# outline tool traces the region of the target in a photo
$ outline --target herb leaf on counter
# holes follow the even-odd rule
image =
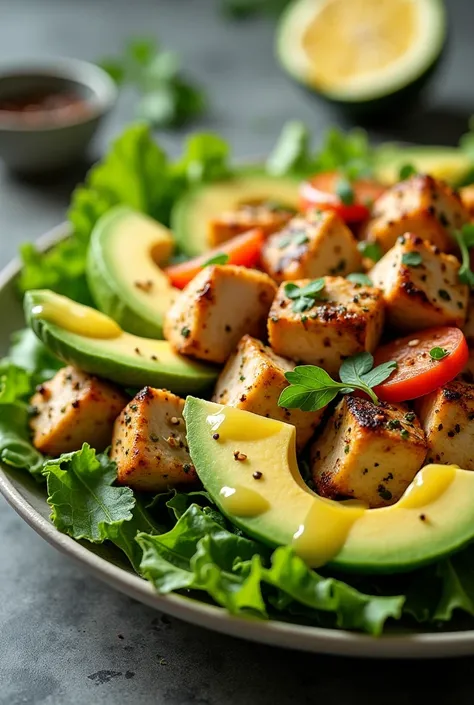
[[[155,39],[132,39],[126,46],[122,56],[104,59],[100,64],[109,74],[118,86],[132,85],[142,96],[137,108],[138,116],[156,127],[174,128],[182,126],[202,114],[207,106],[207,100],[203,89],[196,86],[183,76],[178,55],[174,52],[161,50]]]

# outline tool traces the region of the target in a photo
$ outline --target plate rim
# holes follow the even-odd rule
[[[421,633],[375,637],[345,630],[302,625],[273,619],[266,621],[230,615],[224,608],[207,604],[193,598],[178,594],[161,595],[155,591],[149,582],[137,575],[133,574],[97,555],[71,537],[58,531],[50,521],[42,516],[15,486],[7,471],[0,463],[0,491],[7,501],[23,520],[51,545],[115,589],[149,606],[193,624],[232,636],[256,642],[298,650],[344,656],[380,658],[408,658],[451,657],[474,654],[474,630],[437,633]],[[63,222],[35,241],[35,246],[42,252],[69,235],[70,227],[67,222]],[[21,271],[22,264],[18,256],[0,271],[0,290],[10,283]]]

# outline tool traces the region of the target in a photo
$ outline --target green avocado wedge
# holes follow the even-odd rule
[[[474,176],[474,164],[470,157],[459,148],[446,146],[413,145],[409,146],[390,143],[386,143],[375,150],[374,163],[374,175],[383,184],[392,185],[399,181],[401,168],[410,164],[418,173],[426,173],[445,181],[454,187],[462,186],[472,180]]]
[[[211,387],[218,374],[217,368],[194,361],[175,352],[167,341],[142,338],[122,331],[113,320],[94,309],[81,305],[48,290],[33,290],[25,293],[24,306],[26,321],[36,335],[52,353],[65,362],[85,371],[113,381],[125,387],[142,387],[148,385],[169,390],[177,394],[202,393]],[[80,334],[83,329],[87,334]]]
[[[459,550],[474,539],[474,473],[450,466],[430,465],[422,469],[403,496],[395,505],[378,509],[365,509],[357,505],[321,498],[307,487],[298,470],[295,448],[295,430],[293,426],[235,409],[188,396],[184,410],[188,442],[192,459],[202,483],[221,510],[232,522],[250,535],[272,546],[289,545],[313,568],[326,564],[338,570],[362,573],[394,573],[405,572],[436,561]]]
[[[226,212],[233,211],[242,205],[270,201],[298,210],[299,197],[299,182],[297,178],[272,176],[259,169],[255,168],[241,171],[233,177],[225,180],[200,185],[191,189],[175,203],[171,216],[171,226],[180,247],[190,257],[201,255],[211,247],[208,238],[209,222]]]
[[[87,261],[87,279],[95,304],[100,310],[114,319],[126,331],[143,337],[159,339],[163,338],[163,319],[177,292],[170,284],[164,272],[160,269],[159,264],[167,260],[172,253],[174,245],[172,234],[168,229],[152,219],[125,206],[116,206],[100,218],[92,232]]]

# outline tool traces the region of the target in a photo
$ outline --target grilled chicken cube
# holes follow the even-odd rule
[[[177,351],[185,355],[216,363],[224,363],[235,348],[241,337],[246,333],[259,337],[264,335],[266,318],[276,291],[276,285],[265,273],[239,266],[215,265],[204,268],[186,287],[176,299],[166,316],[164,328],[165,336]]]
[[[416,409],[426,434],[428,446],[427,462],[446,464],[456,464],[467,470],[474,470],[474,385],[458,380],[454,380],[417,401]]]
[[[425,435],[415,414],[403,405],[390,405],[382,401],[378,407],[368,400],[346,395],[336,407],[321,435],[311,447],[311,466],[313,479],[318,493],[327,498],[355,498],[374,508],[392,504],[400,498],[423,464],[427,449]]]
[[[460,197],[463,204],[472,219],[474,218],[474,184],[472,184],[460,189]]]
[[[322,417],[324,410],[312,412],[283,408],[278,405],[279,396],[288,383],[285,377],[285,373],[294,369],[294,363],[275,354],[270,348],[254,338],[247,335],[240,340],[236,351],[229,359],[218,380],[213,398],[215,402],[231,406],[294,425],[296,429],[296,443],[298,452],[302,450],[312,436]]]
[[[324,288],[316,299],[295,299],[295,286],[302,288],[309,284],[311,280],[300,280],[296,282],[281,284],[271,308],[268,320],[268,330],[270,345],[275,353],[299,362],[321,366],[331,375],[337,375],[341,364],[346,358],[360,352],[374,350],[381,336],[384,320],[384,306],[382,292],[377,288],[352,283],[341,277],[324,277]]]
[[[208,225],[208,243],[210,247],[214,247],[238,235],[255,228],[261,229],[266,236],[283,228],[294,215],[294,210],[269,202],[251,204],[243,204],[235,210],[223,212],[216,218],[210,221]]]
[[[415,175],[409,179],[399,183],[390,188],[375,202],[372,215],[362,232],[362,238],[378,243],[384,253],[393,247],[398,237],[407,232],[412,232],[431,242],[443,251],[452,251],[454,240],[452,236],[454,230],[458,229],[470,220],[469,213],[461,201],[459,195],[444,182],[427,175]]]
[[[119,483],[141,491],[160,492],[170,488],[197,484],[197,475],[190,457],[186,441],[186,431],[183,416],[184,400],[166,390],[146,387],[134,397],[116,420],[112,440],[111,459],[117,463],[117,478]]]
[[[403,331],[413,331],[439,325],[450,325],[462,327],[466,318],[468,299],[468,287],[460,283],[458,278],[459,262],[455,256],[442,253],[429,242],[414,234],[406,234],[400,238],[395,245],[370,271],[370,277],[375,285],[383,289],[388,323]]]
[[[262,265],[266,272],[277,282],[319,277],[327,275],[344,275],[362,269],[362,259],[357,247],[357,242],[350,230],[334,211],[309,211],[306,216],[299,216],[292,219],[286,228],[270,237],[265,244],[262,253]]]
[[[114,422],[126,404],[128,399],[121,390],[110,383],[90,375],[71,366],[60,369],[52,379],[40,385],[31,400],[34,415],[31,420],[34,446],[43,453],[55,456],[80,449],[84,442],[101,451],[110,443]]]

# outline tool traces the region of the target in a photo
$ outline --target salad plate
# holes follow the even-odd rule
[[[277,490],[274,501],[265,463],[268,446],[262,445],[261,465],[253,473],[249,488],[229,489],[230,477],[222,467],[227,433],[231,433],[229,442],[240,441],[239,450],[233,450],[232,468],[245,466],[251,452],[259,450],[258,443],[269,436],[283,458],[288,453],[288,464],[296,468],[296,455],[292,458],[295,434],[293,425],[255,415],[240,409],[229,409],[199,398],[202,389],[206,400],[209,381],[213,382],[217,376],[216,367],[210,366],[207,360],[196,362],[186,358],[190,331],[179,317],[179,326],[169,327],[176,299],[168,300],[170,280],[176,288],[171,291],[173,296],[188,283],[199,282],[211,273],[225,277],[233,270],[225,265],[239,265],[252,287],[259,285],[258,305],[268,306],[262,315],[254,308],[253,315],[267,316],[271,301],[273,308],[288,291],[292,310],[307,322],[305,312],[313,307],[322,288],[332,296],[331,286],[345,286],[357,302],[362,294],[364,301],[363,314],[381,307],[381,295],[362,272],[339,277],[313,280],[300,295],[297,285],[286,286],[284,280],[275,300],[276,286],[268,276],[255,269],[257,248],[262,248],[262,233],[269,220],[281,218],[280,231],[292,217],[297,205],[281,206],[295,198],[295,175],[285,172],[278,175],[248,169],[236,184],[250,204],[239,211],[241,234],[233,238],[224,259],[218,245],[216,254],[205,249],[205,229],[192,226],[197,216],[204,217],[209,206],[208,191],[229,209],[232,203],[227,172],[214,181],[210,190],[205,182],[187,191],[174,210],[173,228],[178,232],[177,239],[187,255],[195,258],[172,261],[159,285],[163,297],[154,303],[140,297],[151,292],[150,278],[155,276],[147,261],[138,259],[133,253],[136,241],[133,237],[123,238],[123,232],[152,241],[157,260],[168,261],[170,254],[170,232],[158,223],[163,222],[145,203],[130,204],[124,199],[104,192],[111,201],[105,205],[94,191],[94,170],[88,186],[78,188],[70,218],[75,230],[72,236],[71,223],[65,223],[38,240],[36,252],[23,251],[23,262],[13,262],[0,274],[0,306],[2,312],[1,353],[9,356],[2,361],[2,386],[0,390],[0,438],[4,462],[0,468],[0,490],[11,505],[28,524],[51,544],[112,587],[152,607],[198,625],[237,637],[278,646],[315,652],[350,656],[384,658],[413,658],[454,656],[474,653],[474,631],[470,628],[473,622],[452,614],[459,609],[473,615],[469,594],[469,551],[461,553],[459,561],[444,560],[472,541],[470,509],[466,500],[473,475],[464,470],[433,464],[437,460],[429,458],[427,466],[422,468],[417,488],[412,480],[417,469],[405,483],[406,495],[401,490],[395,498],[385,487],[374,485],[379,497],[349,506],[322,498],[299,481],[299,489],[294,487],[290,478],[297,475],[283,463],[278,482],[294,496],[295,508],[308,518],[315,508],[318,520],[336,521],[330,556],[326,546],[295,542],[295,554],[290,542],[305,531],[304,525],[295,533],[293,517],[278,525],[279,497],[286,494]],[[111,382],[122,385],[122,390],[115,391],[121,404],[114,413],[116,435],[110,453],[99,454],[85,443],[65,448],[65,442],[72,436],[58,437],[61,450],[55,451],[53,436],[41,445],[41,427],[35,419],[41,415],[41,396],[48,401],[49,380],[57,373],[64,387],[73,382],[74,368],[59,368],[55,355],[82,370],[84,375],[97,375],[106,379],[103,390],[118,390]],[[170,480],[158,484],[145,473],[129,480],[136,494],[128,486],[127,473],[135,473],[136,467],[127,465],[127,450],[122,457],[120,446],[127,447],[127,435],[132,422],[131,412],[152,403],[178,403],[176,414],[182,414],[179,398],[159,387],[188,396],[184,413],[188,434],[181,445],[177,432],[161,438],[173,449],[177,447],[191,453],[192,465],[186,465],[185,459],[180,467],[185,474],[197,472],[207,491],[196,490],[193,483],[187,493],[170,487]],[[408,461],[419,470],[426,453],[425,441],[414,412],[408,407],[390,407],[389,403],[401,401],[387,396],[406,392],[406,381],[383,385],[398,363],[381,359],[374,368],[374,359],[370,354],[371,362],[357,377],[346,377],[341,364],[339,384],[326,375],[335,390],[325,407],[339,394],[351,395],[354,387],[375,400],[376,422],[384,421],[382,433],[391,442],[394,438],[406,452],[404,443],[411,434],[414,451]],[[361,177],[357,183],[356,204],[351,184],[330,175],[326,168],[314,182],[307,181],[304,197],[320,214],[322,192],[333,190],[329,209],[334,209],[335,197],[339,213],[321,220],[337,224],[345,218],[366,218],[370,208],[368,194],[376,198],[387,188]],[[439,381],[433,390],[453,379],[455,365],[463,370],[465,362],[458,337],[465,341],[458,324],[454,338],[451,327],[444,347],[433,348],[430,352],[438,374],[448,375],[444,381]],[[421,262],[420,249],[424,257],[440,257],[439,251],[414,237],[392,247],[413,248],[402,256],[415,269]],[[397,540],[399,546],[383,548],[383,542],[366,538],[401,526],[399,516],[406,523]],[[109,160],[95,168],[98,184],[117,168],[115,159],[120,152],[120,139]],[[175,166],[168,173],[173,189],[198,172],[196,164],[183,162],[187,170],[184,177]],[[91,212],[93,236],[88,251],[88,283],[84,289],[84,246],[78,236],[82,229],[90,231]],[[141,127],[132,129],[124,138],[135,140],[133,149],[144,151],[144,141],[149,151],[154,149]],[[359,407],[372,403],[358,397],[343,396],[338,407],[354,414],[356,421]],[[253,204],[252,195],[263,190],[279,193],[279,204]],[[428,543],[425,528],[425,506],[431,511],[444,512],[446,521],[440,530],[436,513],[429,515],[428,520],[435,519]],[[361,258],[352,244],[350,231],[340,226],[341,235],[354,250],[353,273],[361,268]],[[272,355],[248,335],[243,335],[244,344],[252,353]],[[452,153],[437,156],[436,163],[441,170],[452,170]],[[354,147],[349,141],[354,138],[357,169],[361,160],[360,134],[348,138],[348,152]],[[135,161],[133,168],[163,167],[162,157],[154,152],[156,163]],[[121,242],[121,263],[109,256],[110,242]],[[432,374],[423,376],[420,372],[415,382],[425,390],[417,396],[427,395],[426,378],[433,385]],[[46,346],[40,344],[32,334],[12,338],[15,332],[25,328],[25,322]],[[205,168],[215,169],[217,144],[210,140],[211,156]],[[450,485],[459,511],[456,516],[445,498]],[[258,234],[245,228],[248,218],[260,218]],[[31,444],[25,424],[28,418],[35,431],[35,449]],[[406,179],[418,179],[415,169],[402,164]],[[425,606],[424,586],[432,578],[435,584]],[[178,415],[168,415],[167,424],[176,427],[184,423]],[[255,491],[253,480],[261,480],[263,473],[266,481],[257,483],[268,494],[263,497]],[[99,311],[79,305],[75,301],[89,303],[91,292]],[[467,173],[471,164],[460,163],[455,152],[455,168]],[[456,281],[451,286],[467,299],[468,291]],[[308,237],[301,238],[302,218],[296,231],[300,246],[308,242]],[[77,506],[77,489],[83,479],[86,489]],[[225,353],[212,353],[221,357],[211,362],[226,362],[232,348]],[[24,311],[18,295],[18,284],[26,293]],[[128,290],[126,305],[117,306],[125,286]],[[103,441],[97,440],[97,448],[110,446],[110,434]],[[96,507],[90,502],[94,487],[100,497]],[[442,254],[448,266],[459,266],[451,256]],[[44,290],[56,288],[56,292],[70,294],[70,300]],[[305,419],[312,423],[319,407],[314,407]],[[370,573],[403,573],[394,579]],[[380,282],[384,279],[383,262],[372,269],[380,272]],[[314,424],[305,430],[306,442],[314,433]],[[209,149],[209,136],[204,136],[200,148]],[[157,444],[156,433],[149,430],[147,439]],[[219,223],[220,228],[235,228],[235,223]],[[400,420],[385,416],[387,410],[399,415]],[[323,566],[322,573],[314,573],[309,567]],[[154,215],[157,221],[145,218],[139,211]],[[211,424],[212,435],[202,433],[207,424]],[[389,163],[399,160],[399,154],[392,152]],[[38,384],[35,399],[29,403],[34,386]],[[127,266],[139,273],[141,278],[127,272]],[[268,514],[264,523],[258,520],[259,513]],[[268,546],[278,546],[271,559]],[[386,170],[388,161],[385,153],[381,166]],[[296,353],[287,352],[287,358],[298,359]],[[341,534],[342,516],[348,526]],[[90,326],[88,335],[82,333],[83,325]],[[116,485],[116,466],[119,471],[118,479],[123,488]],[[58,257],[47,258],[51,251],[60,253]],[[377,409],[376,391],[383,405]],[[196,553],[190,553],[189,535]],[[167,468],[175,468],[166,455]],[[396,350],[389,342],[391,358]],[[422,154],[422,160],[431,159],[432,155]],[[295,161],[298,167],[304,160],[298,157]],[[174,335],[174,353],[169,344]],[[108,350],[112,350],[111,360],[106,359]],[[153,306],[163,309],[155,315]],[[275,324],[276,313],[268,319]],[[164,199],[160,208],[169,208]],[[362,256],[371,258],[366,248]],[[73,402],[72,408],[77,409],[80,402]],[[398,625],[404,603],[403,620]],[[213,428],[217,413],[219,425]],[[295,137],[294,125],[289,141]],[[44,278],[43,263],[49,277]],[[149,354],[153,364],[143,358]],[[296,146],[302,142],[297,133]],[[270,536],[272,532],[279,536],[276,540]],[[371,376],[372,384],[363,382]],[[387,473],[387,483],[394,475]],[[140,189],[144,181],[140,172]],[[308,410],[300,406],[297,413]],[[55,280],[58,270],[62,279]],[[349,455],[349,444],[343,451]],[[416,152],[412,160],[421,158]],[[48,480],[46,491],[43,476]],[[277,242],[278,251],[284,246]],[[266,266],[272,266],[270,257]],[[80,269],[75,269],[76,259]]]

